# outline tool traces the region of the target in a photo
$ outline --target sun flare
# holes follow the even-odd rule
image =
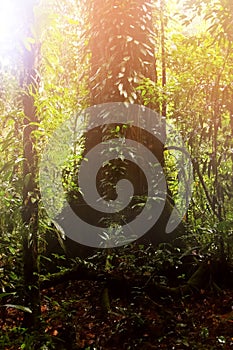
[[[16,25],[19,21],[17,18],[17,10],[14,5],[14,1],[5,1],[0,3],[0,41],[1,43],[7,41],[8,41],[11,36],[16,30]]]
[[[6,1],[0,0],[0,57],[1,63],[7,62],[9,58],[13,56],[16,46],[19,44],[23,28],[22,9],[25,3],[26,5],[26,0],[21,1],[11,0]]]

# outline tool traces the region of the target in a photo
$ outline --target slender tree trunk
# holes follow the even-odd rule
[[[166,84],[166,57],[165,38],[165,17],[164,19],[165,4],[164,0],[161,0],[160,11],[161,32],[161,51],[162,71],[162,87],[164,91]],[[166,117],[166,108],[167,110],[166,96],[163,90],[162,108],[161,109],[162,116]]]
[[[32,310],[32,314],[26,312],[24,322],[26,327],[35,328],[39,327],[40,307],[40,296],[38,260],[38,204],[39,194],[37,182],[38,173],[37,160],[37,154],[35,146],[35,139],[33,134],[37,127],[35,123],[38,123],[33,95],[36,91],[38,77],[36,73],[36,60],[38,56],[38,47],[35,43],[30,50],[24,48],[23,62],[24,70],[22,81],[23,93],[22,98],[24,114],[23,143],[23,155],[24,159],[23,166],[23,197],[22,210],[23,232],[23,260],[24,276],[25,304]],[[28,4],[24,9],[25,13],[25,22],[28,26],[33,23],[33,10],[32,5]],[[27,36],[31,36],[31,32],[28,28]]]

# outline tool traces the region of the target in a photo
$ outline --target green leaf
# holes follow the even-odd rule
[[[3,293],[0,293],[0,298],[3,298],[10,295],[14,295],[17,293],[15,292],[7,292]]]
[[[13,247],[9,246],[8,248],[11,254],[14,255],[15,253],[15,249]]]
[[[2,306],[13,308],[18,309],[25,312],[32,313],[32,310],[30,308],[20,305],[9,304],[5,304]]]

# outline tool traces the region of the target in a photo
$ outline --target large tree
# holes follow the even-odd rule
[[[157,82],[156,60],[155,55],[156,40],[155,26],[153,20],[153,0],[127,0],[123,2],[115,0],[100,0],[90,1],[86,0],[85,4],[86,8],[88,28],[86,35],[89,41],[86,51],[89,62],[89,68],[87,80],[89,91],[89,106],[111,102],[125,102],[142,105],[143,101],[142,93],[138,87],[143,80],[147,79],[153,83]],[[119,179],[126,177],[134,184],[134,199],[130,204],[132,210],[138,199],[147,194],[147,185],[142,170],[130,162],[114,159],[102,168],[97,177],[97,186],[100,193],[108,199],[116,199],[115,185]],[[85,144],[84,156],[94,145],[113,136],[113,130],[117,130],[118,135],[135,140],[141,143],[152,151],[162,166],[164,166],[164,146],[162,142],[154,138],[143,130],[133,126],[126,128],[122,125],[111,124],[107,126],[96,128],[88,132]],[[163,242],[175,238],[178,234],[165,235],[165,228],[172,209],[171,203],[167,198],[163,212],[156,224],[146,236],[153,243]],[[78,214],[91,224],[103,224],[103,214],[86,206],[81,198],[77,207],[73,202],[73,207]],[[159,113],[159,104],[156,95],[147,106]],[[132,212],[130,208],[124,220],[128,221],[132,220]],[[108,226],[111,215],[106,215]],[[140,208],[133,214],[138,215]]]

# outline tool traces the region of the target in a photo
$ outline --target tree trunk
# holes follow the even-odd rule
[[[166,95],[164,90],[166,86],[166,57],[165,38],[165,18],[164,14],[165,8],[165,4],[164,0],[162,0],[160,3],[160,12],[161,32],[161,53],[162,73],[162,83],[163,95],[162,106],[161,110],[162,116],[166,117],[167,104],[166,101]]]
[[[34,123],[38,123],[33,95],[36,91],[37,85],[36,60],[38,56],[38,45],[32,44],[31,49],[24,47],[23,61],[24,71],[21,84],[23,89],[23,93],[22,98],[24,115],[23,142],[23,194],[22,212],[23,230],[23,259],[24,279],[25,301],[25,305],[31,309],[33,313],[25,313],[24,323],[26,327],[37,328],[39,324],[40,310],[40,296],[38,258],[38,204],[39,194],[37,182],[38,173],[37,158],[37,154],[35,146],[35,138],[33,134],[37,127]],[[30,26],[33,22],[33,8],[31,3],[24,7],[25,23],[28,27],[27,37],[32,37]]]
[[[153,14],[152,1],[136,0],[130,0],[122,2],[110,0],[87,1],[88,8],[89,38],[88,54],[90,52],[90,69],[88,81],[89,89],[89,101],[91,106],[111,102],[125,102],[142,105],[143,101],[141,93],[137,88],[145,77],[153,82],[157,81],[155,51],[155,36],[153,22]],[[113,159],[99,171],[97,179],[97,188],[102,197],[108,200],[114,200],[116,196],[115,185],[122,177],[127,179],[134,185],[134,196],[127,214],[125,221],[129,222],[140,213],[141,208],[136,211],[132,209],[137,203],[137,199],[147,195],[147,185],[143,170],[127,160]],[[164,164],[164,144],[145,130],[132,126],[125,127],[120,125],[117,126],[119,133],[115,137],[123,137],[134,140],[148,148],[156,157],[163,168]],[[178,236],[180,228],[173,234],[165,235],[165,229],[173,207],[167,198],[163,212],[155,225],[146,236],[146,240],[155,244],[172,240]],[[85,221],[95,226],[104,226],[103,214],[87,206],[79,194],[77,202],[71,200],[72,209]],[[87,131],[84,155],[96,145],[113,137],[113,133],[116,125],[112,124]],[[159,113],[159,106],[155,101],[146,106]],[[106,215],[106,225],[109,225],[110,215]]]

